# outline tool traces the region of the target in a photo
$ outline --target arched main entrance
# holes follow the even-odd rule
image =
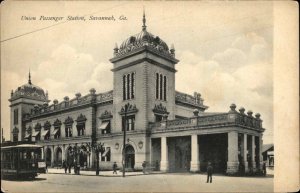
[[[55,165],[60,167],[61,165],[62,167],[62,151],[60,147],[59,146],[56,150],[55,157]]]
[[[135,164],[135,151],[134,149],[131,145],[127,145],[125,148],[125,168],[128,169],[132,169],[133,171]]]
[[[47,166],[51,166],[52,153],[50,148],[47,148],[46,151],[46,160],[45,158]]]

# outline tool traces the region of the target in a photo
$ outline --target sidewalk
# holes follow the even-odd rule
[[[101,171],[99,172],[99,176],[108,177],[122,177],[122,172],[118,170],[117,173],[118,174],[113,174],[113,171]],[[58,174],[71,175],[76,175],[74,174],[74,170],[72,167],[71,174],[69,174],[67,171],[67,174],[65,174],[64,169],[48,168],[48,174]],[[80,175],[89,176],[96,176],[96,171],[86,171],[80,170]],[[141,171],[137,172],[127,172],[126,171],[125,176],[131,176],[146,175],[150,173],[143,174],[143,172]],[[157,173],[161,173],[159,172],[151,172],[151,174]]]

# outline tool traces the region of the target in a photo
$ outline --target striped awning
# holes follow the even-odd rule
[[[26,134],[24,138],[25,139],[29,139],[31,136],[31,134]]]
[[[110,122],[102,122],[102,123],[99,128],[99,129],[104,130],[106,129],[109,123]]]
[[[53,135],[56,135],[58,133],[59,129],[55,129],[53,133]]]
[[[34,131],[32,135],[34,137],[35,137],[41,132],[39,131]]]
[[[42,133],[42,135],[43,137],[47,135],[49,132],[49,130],[44,130]]]
[[[110,148],[107,148],[103,154],[102,157],[105,157],[108,153],[109,151],[110,153]]]

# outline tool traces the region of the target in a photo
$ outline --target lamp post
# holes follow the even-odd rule
[[[129,104],[125,104],[124,111],[124,117],[125,121],[124,122],[125,126],[124,124],[123,139],[123,144],[122,157],[123,173],[123,175],[121,176],[125,177],[125,161],[126,157],[125,159],[126,155],[125,148],[126,142],[126,138],[127,122],[127,112],[128,110]]]

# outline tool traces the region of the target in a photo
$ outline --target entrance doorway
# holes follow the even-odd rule
[[[199,145],[200,163],[200,170],[206,172],[207,168],[208,162],[211,162],[214,172],[219,173],[226,173],[228,156],[228,140],[227,133],[223,133],[221,134],[212,134],[202,135],[198,136]]]
[[[61,167],[62,165],[62,151],[60,147],[58,147],[56,151],[56,155],[55,158],[56,166]]]
[[[46,151],[46,160],[45,158],[47,166],[51,166],[52,153],[50,148],[47,148]]]
[[[181,137],[176,137],[168,138],[168,146],[169,166],[169,171],[172,172],[189,172],[190,168],[191,154],[191,141],[189,136],[185,136]]]
[[[135,162],[135,153],[134,149],[131,145],[127,145],[125,148],[125,168],[130,170],[134,170]]]

